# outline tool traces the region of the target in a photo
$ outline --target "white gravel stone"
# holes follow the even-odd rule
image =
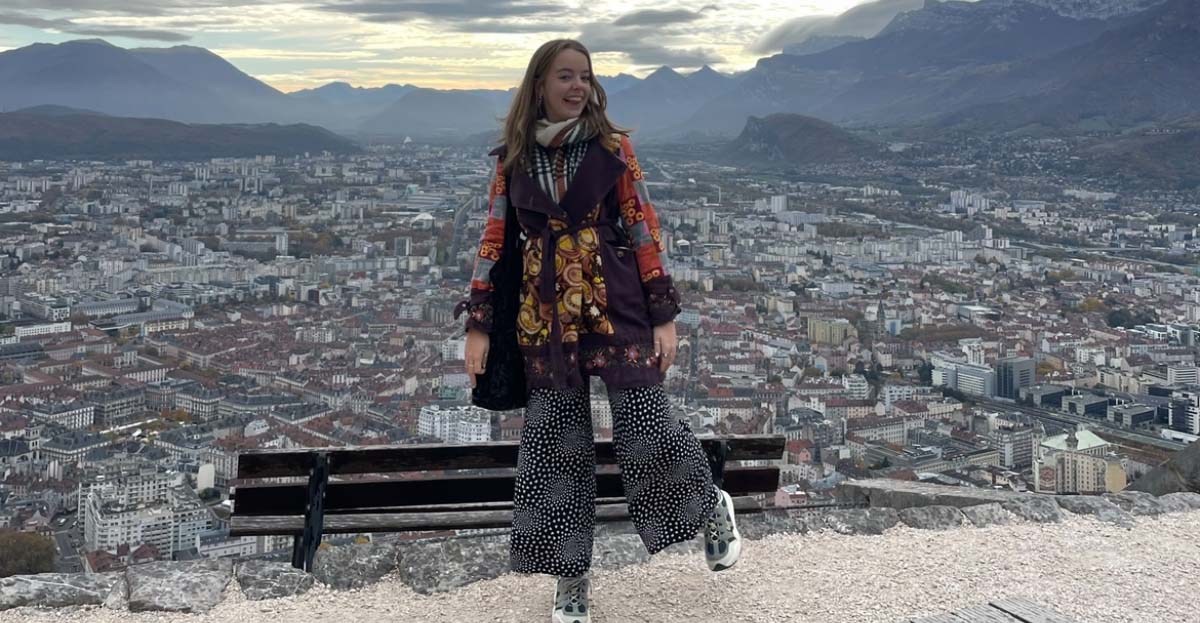
[[[877,536],[848,536],[825,530],[805,535],[776,535],[746,543],[742,559],[735,568],[718,574],[708,573],[700,554],[659,554],[645,564],[596,572],[593,583],[594,623],[644,621],[890,623],[1020,594],[1081,622],[1150,623],[1200,621],[1200,607],[1193,584],[1179,579],[1200,577],[1200,512],[1137,518],[1132,530],[1069,514],[1059,523],[1024,523],[933,532],[898,525]],[[554,583],[549,577],[508,575],[440,594],[418,595],[393,576],[362,590],[338,592],[319,585],[301,596],[257,602],[247,601],[230,582],[224,602],[204,614],[126,613],[97,608],[50,610],[20,608],[0,613],[0,623],[94,622],[99,623],[237,623],[262,620],[335,620],[339,623],[492,621],[522,623],[548,621]]]

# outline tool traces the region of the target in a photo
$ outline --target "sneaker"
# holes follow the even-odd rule
[[[590,587],[589,577],[585,574],[578,577],[558,577],[556,589],[555,604],[552,613],[552,623],[590,623],[589,601]]]
[[[739,559],[742,540],[736,526],[734,506],[731,496],[726,492],[718,488],[718,502],[708,519],[705,531],[705,556],[708,567],[713,571],[721,571],[732,567]]]

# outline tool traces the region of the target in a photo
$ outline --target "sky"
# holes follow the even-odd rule
[[[326,0],[283,2],[267,0],[0,0],[0,51],[39,42],[52,43],[84,38],[102,38],[123,48],[192,45],[212,50],[245,72],[287,93],[340,80],[359,86],[408,83],[431,88],[509,88],[517,84],[533,50],[548,38],[577,37],[592,51],[595,72],[604,76],[624,72],[642,76],[663,64],[687,71],[708,64],[726,73],[748,69],[763,55],[763,43],[785,23],[839,14],[864,0],[741,0],[678,2],[659,0]]]

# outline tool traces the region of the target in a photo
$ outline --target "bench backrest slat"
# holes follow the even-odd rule
[[[450,470],[465,469],[512,468],[516,466],[519,443],[515,442],[488,442],[462,445],[433,444],[354,447],[310,448],[302,450],[253,450],[239,453],[238,476],[240,480],[281,477],[307,477],[318,451],[328,454],[330,475],[385,473],[438,469]],[[700,437],[701,443],[709,454],[718,441],[727,441],[729,450],[726,460],[777,460],[782,458],[786,440],[773,435],[746,435],[742,436],[723,436],[719,439]],[[595,444],[597,465],[611,465],[616,463],[612,441],[602,441]]]
[[[331,514],[386,508],[402,511],[403,507],[442,504],[467,504],[511,502],[514,488],[515,474],[427,475],[419,479],[378,479],[328,482],[324,499],[324,513]],[[303,514],[307,503],[308,487],[306,483],[256,483],[237,486],[235,493],[235,513],[240,516]],[[779,481],[779,469],[775,467],[744,467],[732,466],[725,469],[723,488],[734,496],[775,491]],[[597,473],[597,498],[617,498],[624,495],[620,475],[610,468]]]

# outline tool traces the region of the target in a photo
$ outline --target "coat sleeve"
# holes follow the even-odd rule
[[[467,315],[464,325],[465,330],[476,329],[490,334],[493,327],[494,312],[491,299],[493,291],[493,269],[498,263],[504,250],[506,219],[508,200],[506,181],[502,166],[503,158],[498,158],[488,182],[488,214],[475,257],[468,298],[460,302],[455,308],[454,314],[456,318],[465,310]]]
[[[628,137],[622,136],[620,140],[622,153],[628,168],[618,182],[617,190],[621,221],[632,242],[652,325],[656,326],[673,320],[680,313],[680,297],[667,270],[667,252],[658,218],[649,198],[641,167]]]

